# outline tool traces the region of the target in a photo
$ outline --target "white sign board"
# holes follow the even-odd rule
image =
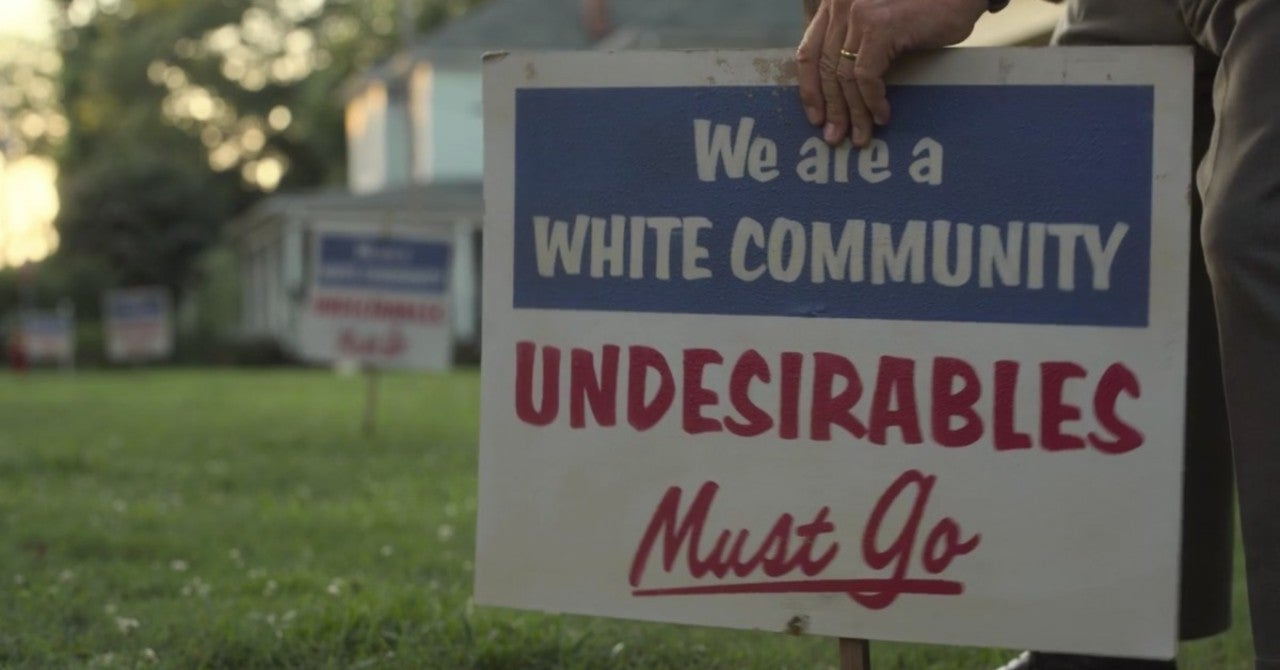
[[[56,363],[69,366],[74,360],[75,342],[75,320],[70,311],[51,310],[26,312],[22,316],[20,322],[22,349],[29,361],[33,363]]]
[[[890,85],[893,120],[866,151],[829,150],[802,118],[789,53],[733,52],[495,55],[485,62],[486,205],[480,481],[475,596],[480,604],[782,632],[795,624],[821,635],[1168,658],[1176,651],[1190,169],[1191,57],[1185,49],[1092,49],[962,50],[903,62]]]
[[[168,289],[160,285],[108,290],[104,297],[104,327],[108,360],[118,363],[135,363],[165,360],[172,356],[174,347],[174,331],[172,319],[172,299]]]
[[[448,283],[451,252],[451,228],[391,223],[374,227],[333,222],[312,224],[309,290],[299,329],[299,351],[304,358],[320,362],[349,361],[380,368],[448,370],[452,357],[452,330],[450,326]]]

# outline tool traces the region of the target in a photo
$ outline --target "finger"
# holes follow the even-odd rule
[[[869,142],[873,131],[872,116],[863,99],[857,77],[857,65],[862,55],[852,58],[844,55],[845,53],[858,54],[860,47],[860,36],[856,31],[856,26],[851,25],[845,40],[838,69],[838,78],[841,85],[843,97],[850,115],[851,127],[851,140],[855,146],[863,147]]]
[[[819,9],[808,26],[797,50],[796,59],[798,68],[799,90],[800,97],[808,121],[815,126],[821,125],[825,119],[824,110],[825,101],[822,93],[819,63],[821,57],[822,41],[825,36],[830,14],[826,2]]]
[[[824,101],[824,110],[825,124],[823,130],[823,139],[831,145],[839,144],[847,134],[849,119],[849,108],[839,79],[838,68],[841,60],[840,51],[843,47],[847,26],[848,0],[838,0],[827,10],[829,13],[827,29],[823,41],[819,64],[820,86]]]
[[[860,97],[874,122],[879,125],[888,124],[890,116],[890,106],[887,99],[884,77],[890,66],[893,55],[886,31],[870,28],[864,29],[857,64],[854,70],[857,87],[860,93]]]

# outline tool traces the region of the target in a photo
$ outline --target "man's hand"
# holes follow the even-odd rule
[[[943,47],[960,42],[970,34],[975,23],[988,7],[988,0],[821,0],[797,51],[801,100],[810,124],[823,127],[823,139],[833,146],[842,142],[852,127],[852,142],[863,147],[871,140],[873,124],[883,125],[889,122],[890,109],[886,98],[884,76],[895,56],[908,51]]]

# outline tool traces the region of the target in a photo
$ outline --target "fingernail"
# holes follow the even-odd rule
[[[814,107],[806,107],[805,112],[808,120],[811,125],[819,125],[822,121],[822,116],[820,110]]]
[[[823,135],[824,133],[824,139],[829,143],[835,143],[841,140],[841,133],[835,124],[831,123],[827,123],[824,128]]]
[[[853,144],[860,146],[864,145],[866,140],[866,135],[861,127],[855,126],[852,130],[852,140]]]

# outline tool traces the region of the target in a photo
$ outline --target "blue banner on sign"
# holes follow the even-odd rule
[[[28,335],[56,336],[70,333],[73,321],[71,315],[62,315],[56,314],[28,314],[22,320],[22,328]]]
[[[147,291],[136,293],[125,293],[109,295],[107,301],[107,314],[110,318],[118,320],[129,320],[154,319],[163,317],[166,313],[166,302],[163,294],[157,291]]]
[[[890,89],[894,119],[867,151],[827,150],[804,120],[793,87],[711,87],[517,90],[513,305],[521,308],[1145,327],[1148,320],[1152,175],[1153,90],[1143,86],[907,86]]]
[[[316,270],[316,281],[319,286],[332,289],[377,290],[424,294],[439,294],[445,291],[450,250],[448,244],[440,242],[381,237],[340,233],[324,233],[319,242],[319,261]]]

